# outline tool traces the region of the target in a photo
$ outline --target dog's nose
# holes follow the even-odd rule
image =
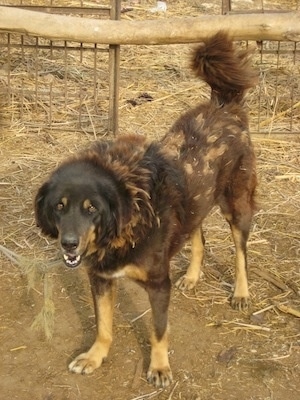
[[[69,252],[76,250],[79,244],[79,242],[77,238],[71,235],[65,235],[65,236],[61,238],[61,245],[63,248],[65,250]]]

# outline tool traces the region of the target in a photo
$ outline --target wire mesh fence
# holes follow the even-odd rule
[[[120,47],[97,44],[89,44],[58,40],[52,41],[48,39],[23,35],[15,33],[1,33],[0,38],[0,80],[6,84],[6,101],[10,106],[10,117],[12,122],[18,120],[30,127],[42,128],[47,127],[68,130],[80,129],[90,133],[111,131],[117,133],[118,127],[119,58]],[[300,133],[300,42],[291,42],[265,41],[258,43],[258,52],[255,61],[260,71],[260,83],[249,99],[251,118],[251,131],[259,133]],[[81,0],[72,0],[72,6],[63,6],[60,0],[39,0],[33,1],[25,0],[6,0],[2,5],[16,6],[40,11],[96,18],[120,19],[120,0],[107,0],[104,5],[85,3]],[[299,6],[298,0],[290,1],[290,9],[282,8],[279,2],[277,7],[266,0],[255,0],[249,9],[240,9],[247,3],[231,0],[222,0],[222,13],[283,12],[296,10]]]
[[[1,60],[5,60],[0,69],[1,78],[5,81],[7,88],[7,101],[10,105],[11,116],[12,120],[19,119],[25,124],[34,127],[41,127],[62,128],[66,130],[81,129],[88,132],[117,131],[118,127],[118,104],[119,46],[81,43],[59,40],[52,40],[13,33],[0,34],[0,48]],[[109,0],[106,5],[85,6],[83,2],[79,0],[77,6],[63,6],[56,5],[54,1],[50,0],[44,2],[44,6],[25,3],[20,0],[12,0],[5,2],[10,6],[17,6],[27,9],[46,12],[94,18],[119,19],[119,0]]]
[[[257,64],[260,71],[260,84],[250,98],[251,120],[251,131],[259,133],[300,133],[300,43],[287,41],[264,41],[258,43],[258,55],[256,59]],[[289,12],[299,10],[300,6],[299,0],[292,0],[288,3],[288,7],[280,1],[257,0],[248,4],[235,0],[222,0],[222,14],[279,13]]]
[[[260,72],[260,83],[250,99],[252,112],[251,119],[251,130],[260,133],[300,133],[300,84],[299,80],[300,64],[300,43],[290,42],[267,41],[259,44],[259,54],[257,58],[257,62]]]

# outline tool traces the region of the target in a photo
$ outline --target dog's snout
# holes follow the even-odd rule
[[[65,250],[70,252],[71,251],[75,251],[79,244],[79,242],[78,238],[72,235],[66,235],[61,238],[61,245],[64,249]]]

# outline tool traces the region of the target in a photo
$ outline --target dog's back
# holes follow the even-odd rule
[[[224,193],[228,188],[233,177],[237,178],[235,171],[242,170],[247,171],[249,178],[245,179],[245,185],[250,182],[249,190],[253,194],[256,183],[255,174],[255,159],[248,130],[248,114],[244,99],[247,90],[257,83],[257,73],[251,68],[251,58],[252,50],[235,47],[229,35],[224,32],[219,32],[198,46],[192,54],[191,66],[196,75],[211,86],[211,97],[209,101],[204,102],[189,110],[177,120],[162,141],[169,152],[173,153],[173,157],[178,159],[185,169],[188,182],[191,214],[187,216],[187,230],[192,231],[207,214],[213,205],[222,203]],[[255,208],[252,194],[251,195],[252,203],[251,207]]]

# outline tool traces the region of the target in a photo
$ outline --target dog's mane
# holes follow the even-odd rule
[[[151,228],[157,228],[160,224],[160,213],[162,212],[161,195],[162,191],[167,191],[172,198],[172,203],[177,202],[177,204],[183,201],[182,197],[184,176],[180,177],[178,170],[174,165],[174,161],[167,157],[167,153],[161,149],[158,143],[148,141],[145,137],[135,135],[121,136],[114,141],[99,141],[74,159],[92,164],[110,178],[118,189],[120,205],[123,215],[119,216],[124,223],[119,235],[111,240],[108,244],[108,248],[115,249],[125,252],[131,247],[142,241]],[[177,218],[182,221],[183,212]],[[129,207],[124,206],[124,199]],[[163,204],[163,209],[169,205]],[[182,206],[177,208],[181,210]]]

